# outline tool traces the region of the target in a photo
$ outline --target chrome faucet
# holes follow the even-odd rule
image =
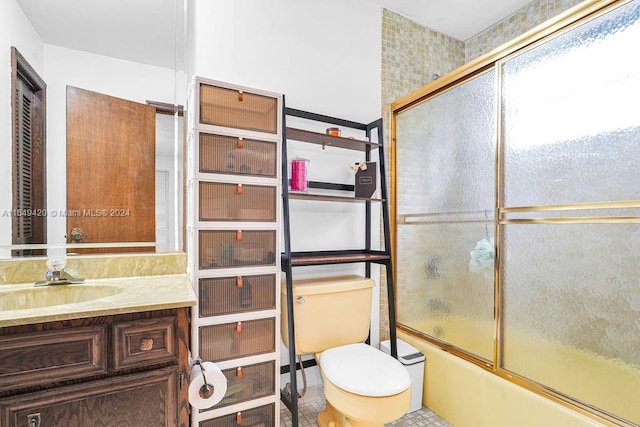
[[[66,272],[64,268],[66,264],[66,260],[62,258],[57,258],[55,259],[47,259],[46,264],[48,270],[45,275],[46,280],[39,281],[35,283],[35,286],[50,286],[55,285],[76,284],[83,283],[85,279],[83,278],[77,278]]]

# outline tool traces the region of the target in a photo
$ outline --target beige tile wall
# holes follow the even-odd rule
[[[385,133],[387,166],[390,165],[390,135],[389,131],[390,117],[390,106],[392,102],[401,97],[408,94],[432,81],[434,74],[443,75],[463,65],[464,61],[464,43],[455,39],[422,26],[400,15],[385,9],[383,10],[382,29],[382,116],[385,123]],[[386,282],[384,275],[381,284],[380,324],[381,340],[388,339],[389,324]],[[389,166],[386,174],[390,173]]]
[[[465,42],[465,55],[466,63],[513,39],[574,6],[582,2],[582,0],[536,0],[491,27],[472,37]]]

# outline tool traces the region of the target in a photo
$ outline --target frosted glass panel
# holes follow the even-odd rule
[[[554,389],[634,422],[640,423],[640,343],[640,269],[640,224],[529,224],[525,225],[505,225],[504,230],[504,257],[502,266],[503,314],[503,366],[507,369],[530,378]]]
[[[470,254],[479,242],[487,238],[485,223],[454,223],[450,224],[408,225],[398,226],[398,256],[397,283],[397,322],[465,350],[489,361],[493,361],[493,291],[494,277],[493,262],[480,262],[473,266]]]
[[[504,149],[504,170],[505,206],[524,206],[638,199],[640,195],[637,184],[640,180],[640,117],[638,113],[638,97],[640,93],[640,63],[636,54],[640,37],[640,2],[635,1],[507,61],[502,66],[502,126]]]
[[[398,192],[397,206],[399,214],[422,213],[434,213],[494,210],[494,168],[495,114],[494,110],[495,94],[495,73],[493,69],[397,115],[396,128],[396,171]]]
[[[495,72],[491,69],[398,115],[396,128],[397,228],[397,318],[398,322],[488,360],[493,360],[493,242],[495,154],[494,148],[495,134]]]

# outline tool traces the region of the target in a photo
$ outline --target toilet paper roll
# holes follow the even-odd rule
[[[195,364],[192,368],[189,389],[189,401],[192,406],[197,409],[207,409],[212,407],[223,399],[227,390],[227,382],[226,378],[218,366],[212,362],[203,362],[202,366],[204,369],[204,376],[199,365]],[[207,398],[204,392],[205,378],[207,382],[213,389],[213,393]]]

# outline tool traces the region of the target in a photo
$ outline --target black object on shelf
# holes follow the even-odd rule
[[[357,169],[355,175],[355,197],[368,198],[372,198],[375,194],[377,186],[377,167],[375,162],[363,162],[357,166]]]
[[[371,263],[385,266],[388,300],[391,355],[397,359],[395,307],[393,303],[395,290],[394,286],[391,250],[390,223],[385,168],[382,119],[366,124],[287,107],[283,97],[282,185],[283,211],[284,251],[281,255],[281,270],[285,275],[289,365],[287,369],[281,367],[281,371],[290,373],[290,389],[281,389],[281,400],[291,412],[292,427],[298,427],[298,417],[297,370],[295,347],[295,335],[293,305],[293,282],[292,271],[294,267],[354,263],[364,263],[366,277],[371,277]],[[292,199],[313,202],[350,202],[365,203],[365,247],[348,250],[293,252],[291,246],[290,203]],[[288,169],[287,140],[293,140],[337,148],[364,152],[363,161],[367,166],[368,174],[363,174],[365,185],[359,187],[356,180],[355,185],[308,181],[308,188],[312,191],[304,192],[290,191]],[[364,131],[367,140],[362,140],[286,127],[287,116],[300,118],[336,126]],[[382,250],[373,250],[371,243],[372,217],[371,203],[381,203],[384,246]],[[314,194],[312,189],[333,190],[344,194]],[[371,150],[378,150],[377,162],[372,162]],[[379,178],[379,189],[376,188],[377,174]],[[380,198],[373,198],[376,194],[377,189]],[[372,141],[374,134],[377,142]]]

